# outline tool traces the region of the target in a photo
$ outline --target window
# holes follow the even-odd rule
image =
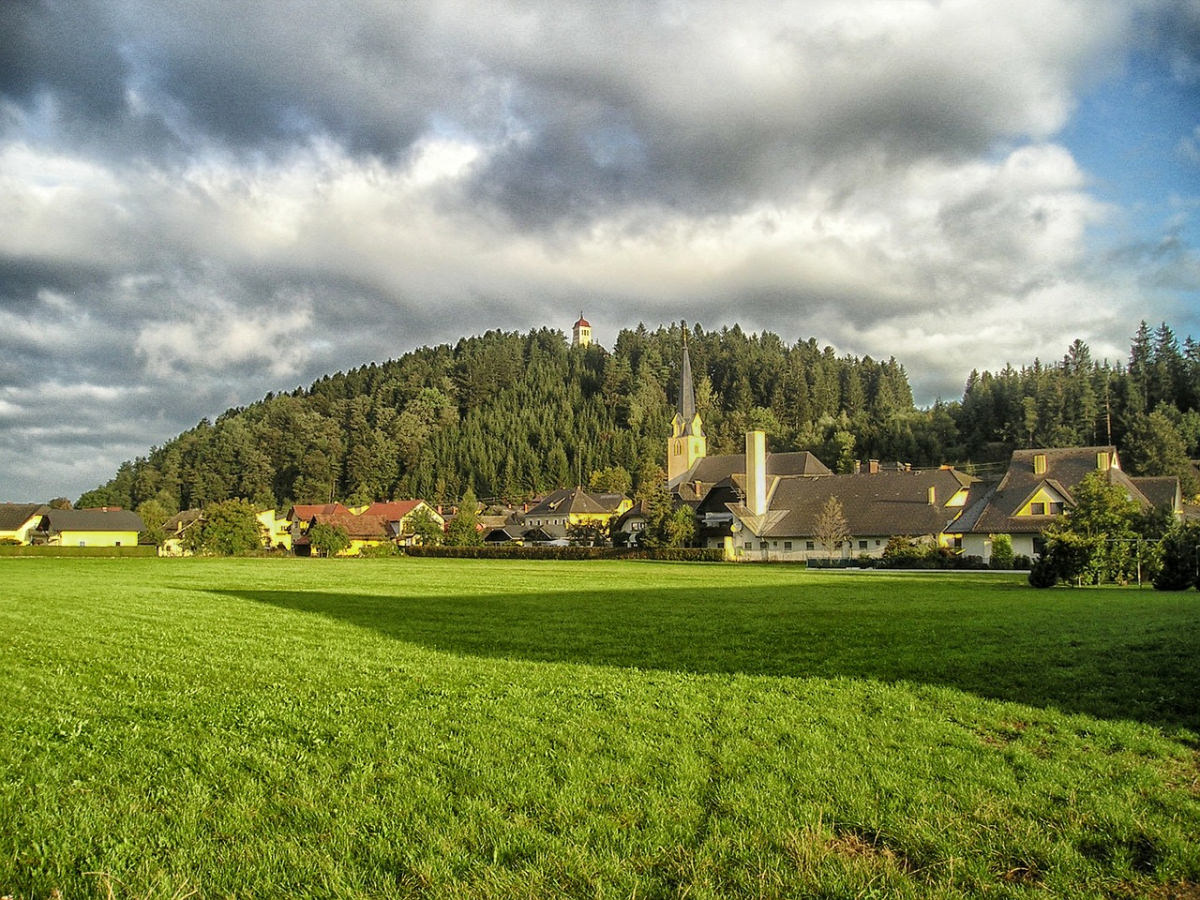
[[[763,550],[767,550],[768,548],[768,543],[765,541],[761,541],[760,544],[760,549]]]
[[[787,551],[791,551],[793,548],[793,543],[790,541],[784,541],[784,549]]]
[[[778,542],[776,541],[772,541],[771,544],[772,548],[777,548],[778,546]]]
[[[1050,515],[1062,515],[1064,511],[1064,504],[1061,502],[1051,502],[1049,505],[1049,511]]]
[[[744,549],[747,550],[751,550],[752,548],[752,542],[748,541],[744,543]]]
[[[1035,502],[1030,504],[1030,515],[1037,516],[1042,516],[1046,514],[1046,504],[1043,502]]]
[[[876,539],[875,542],[875,546],[878,547],[882,545],[882,541],[880,539]]]
[[[858,540],[858,548],[861,550],[866,550],[868,546],[867,540]]]
[[[810,551],[815,549],[815,541],[805,541],[805,549]]]

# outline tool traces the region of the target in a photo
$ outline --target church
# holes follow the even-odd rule
[[[694,509],[702,546],[724,550],[726,559],[797,561],[832,558],[881,557],[890,537],[902,535],[943,547],[953,545],[946,529],[961,511],[970,487],[977,479],[946,466],[931,470],[915,470],[901,466],[884,467],[874,460],[854,474],[836,475],[809,451],[767,453],[765,432],[753,430],[745,434],[745,453],[709,456],[701,415],[696,407],[693,377],[685,330],[683,338],[679,396],[666,447],[668,484],[678,503]],[[833,546],[823,546],[817,534],[817,522],[830,497],[839,501],[845,520],[845,536]]]

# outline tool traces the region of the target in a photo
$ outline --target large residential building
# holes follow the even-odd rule
[[[947,530],[960,539],[963,554],[990,559],[993,536],[1003,534],[1010,536],[1014,553],[1031,557],[1040,554],[1043,548],[1042,534],[1047,527],[1075,506],[1073,492],[1088,474],[1099,471],[1111,483],[1119,486],[1144,510],[1165,506],[1178,515],[1182,509],[1179,479],[1175,477],[1132,478],[1122,471],[1116,447],[1110,446],[1014,450],[1005,474],[998,483],[974,485],[958,518]]]
[[[42,516],[37,526],[30,534],[32,542],[54,546],[71,547],[132,547],[137,545],[139,533],[144,529],[143,520],[135,513],[122,509],[102,508],[98,509],[49,509]]]

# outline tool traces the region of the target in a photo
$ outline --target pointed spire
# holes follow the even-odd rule
[[[687,428],[689,427],[696,413],[696,407],[692,373],[687,342],[687,329],[684,323],[683,332],[683,347],[681,369],[681,384],[677,410]]]

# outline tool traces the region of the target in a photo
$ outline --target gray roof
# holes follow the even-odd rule
[[[57,510],[51,509],[44,514],[40,529],[49,533],[68,531],[132,531],[139,532],[145,529],[144,523],[136,513],[127,510],[109,509],[85,509]]]
[[[1182,501],[1179,478],[1175,476],[1156,476],[1154,477],[1134,477],[1130,479],[1146,498],[1153,507],[1169,506],[1173,510],[1178,509]]]
[[[686,500],[700,500],[710,487],[736,475],[744,475],[746,471],[745,453],[701,457],[690,469],[676,480],[680,494]],[[811,476],[832,475],[831,471],[814,455],[807,451],[780,453],[767,453],[766,458],[766,471],[769,476]],[[698,481],[701,488],[697,491],[694,486]]]
[[[692,372],[686,338],[686,329],[684,335],[681,368],[681,380],[680,393],[677,405],[677,412],[684,424],[684,434],[690,434],[691,425],[696,413],[695,399]]]
[[[767,513],[759,523],[751,523],[745,507],[732,503],[729,507],[759,535],[775,537],[814,536],[817,520],[830,497],[836,497],[842,507],[848,531],[852,536],[931,535],[941,534],[958,513],[958,508],[945,506],[963,486],[963,479],[968,477],[950,467],[935,470],[901,471],[825,476],[791,476],[774,479],[767,485],[770,492]],[[739,476],[732,480],[741,489],[744,479]],[[935,502],[929,503],[929,490],[933,488]]]
[[[1007,471],[999,483],[989,486],[975,485],[961,514],[948,530],[952,533],[1039,533],[1053,520],[1052,516],[1016,516],[1040,487],[1045,486],[1062,495],[1069,507],[1074,504],[1071,493],[1089,473],[1100,470],[1099,460],[1102,454],[1113,463],[1105,471],[1110,483],[1120,485],[1144,509],[1155,504],[1134,480],[1120,470],[1115,446],[1105,446],[1017,450],[1013,452]],[[1148,479],[1155,484],[1146,485],[1155,496],[1164,495],[1168,488],[1157,479]],[[1045,454],[1045,472],[1035,473],[1035,456]]]
[[[20,528],[35,516],[43,514],[50,509],[45,504],[25,503],[0,503],[0,530],[9,531],[15,531]]]
[[[563,489],[552,492],[525,514],[526,518],[551,515],[584,514],[596,515],[613,514],[625,498],[619,494],[601,494],[588,492],[577,486],[572,489]]]

